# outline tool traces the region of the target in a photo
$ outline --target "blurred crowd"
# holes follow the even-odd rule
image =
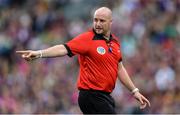
[[[137,102],[126,88],[118,81],[117,82],[116,87],[112,94],[115,100],[117,113],[127,113],[131,114],[140,113],[148,113],[152,114],[165,113],[180,113],[179,106],[180,108],[180,45],[178,45],[180,42],[180,0],[115,0],[111,1],[95,0],[0,0],[0,113],[58,113],[56,114],[65,113],[81,113],[78,107],[77,99],[78,95],[78,91],[76,87],[76,82],[79,70],[78,67],[77,56],[70,58],[68,56],[55,58],[39,59],[31,62],[27,62],[14,52],[18,50],[30,49],[35,50],[46,48],[58,44],[63,44],[70,40],[77,35],[87,30],[92,27],[92,17],[96,8],[103,6],[109,7],[113,12],[113,25],[112,32],[119,37],[119,41],[121,42],[121,48],[123,56],[123,62],[128,72],[135,84],[140,90],[151,102],[151,107],[144,110],[139,110]]]

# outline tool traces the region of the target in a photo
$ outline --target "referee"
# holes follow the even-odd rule
[[[20,54],[21,54],[22,58],[26,59],[28,61],[39,58],[43,58],[63,56],[67,55],[71,57],[75,55],[79,55],[78,56],[80,67],[80,71],[77,84],[79,91],[78,103],[81,110],[84,114],[100,113],[105,114],[115,114],[115,103],[113,99],[110,94],[113,90],[115,86],[116,81],[117,77],[127,89],[132,92],[133,96],[140,102],[140,108],[142,109],[146,107],[147,105],[150,106],[150,102],[140,93],[138,88],[134,85],[124,67],[122,61],[122,56],[120,48],[120,44],[117,37],[111,33],[112,17],[112,12],[109,8],[105,7],[101,7],[95,11],[93,21],[93,29],[79,35],[68,42],[64,44],[56,45],[52,47],[46,49],[34,51],[30,50],[20,51],[15,51]]]

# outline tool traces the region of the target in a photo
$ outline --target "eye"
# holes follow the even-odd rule
[[[106,21],[102,19],[100,19],[100,23],[101,21],[102,23]]]

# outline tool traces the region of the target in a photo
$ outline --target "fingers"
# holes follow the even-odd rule
[[[150,103],[148,99],[146,99],[142,94],[142,100],[146,102],[150,108]]]
[[[28,58],[30,58],[32,54],[30,53],[29,53],[25,56]]]
[[[149,99],[147,99],[142,95],[140,99],[139,100],[141,104],[140,107],[140,109],[144,109],[147,105],[147,103],[150,108],[150,102],[147,100]]]
[[[140,109],[144,109],[147,105],[150,107],[150,101],[149,103],[148,99],[146,99],[143,95],[138,92],[136,93],[134,94],[136,95],[134,95],[136,99],[140,102]]]
[[[147,103],[149,107],[151,106],[149,100],[147,100],[144,96],[144,101]]]
[[[16,53],[21,54],[21,57],[28,61],[34,60],[33,59],[31,50],[26,50],[24,51],[16,51]]]
[[[24,51],[16,51],[16,53],[22,54],[31,52],[28,50]]]
[[[143,101],[143,100],[140,96],[139,100],[140,104],[140,109],[144,109],[146,107],[147,103]]]
[[[32,54],[29,52],[27,53],[23,53],[21,54],[22,58],[30,58]]]
[[[146,107],[147,103],[142,104],[140,105],[140,109],[144,109]]]
[[[28,51],[16,51],[16,53],[21,54],[22,58],[28,58],[30,55],[30,51],[26,50]]]
[[[140,103],[143,104],[144,104],[144,103],[142,99],[143,98],[139,98]]]

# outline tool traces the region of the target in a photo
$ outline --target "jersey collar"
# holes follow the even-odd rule
[[[94,35],[93,40],[106,40],[104,41],[109,42],[113,40],[112,34],[110,34],[110,39],[109,40],[105,39],[103,35],[101,34],[97,34],[93,28],[93,31]]]

